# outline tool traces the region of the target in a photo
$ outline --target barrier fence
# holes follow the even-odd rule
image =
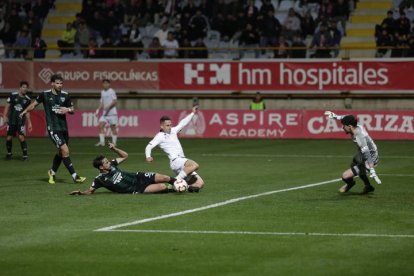
[[[219,138],[226,139],[230,138],[291,139],[349,139],[349,136],[345,134],[339,121],[329,120],[324,116],[324,110],[278,110],[256,111],[230,110],[200,110],[187,127],[182,130],[180,136],[188,138]],[[338,114],[352,114],[358,117],[359,123],[365,127],[374,139],[395,140],[414,140],[414,111],[410,110],[403,111],[333,110]],[[147,110],[143,111],[129,110],[120,110],[118,116],[119,137],[153,137],[159,130],[159,118],[164,115],[170,116],[174,122],[178,122],[188,114],[189,110]],[[67,115],[70,137],[98,137],[98,118],[94,115],[95,110],[79,110],[73,115]],[[28,136],[39,137],[47,136],[45,127],[44,112],[40,110],[31,111],[33,130]],[[6,132],[6,124],[4,124],[2,116],[0,116],[0,135],[4,136]],[[0,108],[0,115],[4,109]]]

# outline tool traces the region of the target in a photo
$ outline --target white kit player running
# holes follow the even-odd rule
[[[179,122],[178,126],[172,127],[171,119],[167,116],[160,117],[160,131],[148,144],[145,149],[146,159],[149,164],[154,160],[150,153],[154,147],[158,146],[167,154],[170,161],[170,166],[177,176],[177,179],[185,179],[189,185],[188,192],[198,192],[204,185],[203,179],[195,172],[200,166],[194,161],[185,157],[183,149],[178,138],[178,134],[185,126],[191,122],[198,109],[198,106],[194,106],[191,113]]]
[[[102,109],[102,114],[99,120],[99,142],[94,146],[105,146],[105,125],[108,124],[111,129],[112,140],[112,144],[117,145],[117,137],[118,133],[117,131],[118,117],[116,105],[117,103],[117,98],[116,93],[114,89],[110,88],[110,81],[107,79],[103,79],[103,90],[101,91],[101,95],[100,104],[98,108],[95,113],[96,116],[98,116],[101,109]]]

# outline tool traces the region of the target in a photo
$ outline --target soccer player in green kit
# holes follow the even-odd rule
[[[111,161],[109,161],[105,156],[101,155],[97,156],[93,161],[93,166],[99,170],[100,174],[96,176],[91,186],[83,192],[79,190],[70,192],[70,195],[91,195],[99,188],[104,187],[112,192],[121,193],[139,194],[144,193],[152,193],[167,192],[169,187],[165,183],[173,184],[176,180],[175,178],[152,172],[130,172],[122,171],[117,166],[128,158],[128,153],[120,149],[116,148],[114,144],[110,143],[109,142],[108,147],[119,156]]]
[[[49,181],[48,179],[49,184],[55,184],[56,173],[61,163],[63,163],[71,175],[75,183],[82,183],[87,179],[77,174],[69,156],[69,149],[68,144],[69,138],[66,118],[66,114],[74,114],[74,107],[68,93],[62,90],[63,84],[63,77],[57,74],[51,76],[51,84],[52,88],[41,93],[20,115],[21,118],[41,103],[43,103],[48,134],[57,148],[59,150],[54,157],[51,169],[48,171]]]
[[[28,126],[28,130],[31,131],[32,129],[32,125],[29,113],[25,116],[21,117],[19,116],[21,111],[28,107],[31,103],[30,97],[26,95],[29,85],[27,81],[20,81],[19,91],[11,93],[7,99],[7,103],[4,110],[3,114],[3,118],[4,122],[8,124],[7,128],[6,143],[7,154],[6,155],[6,160],[12,160],[12,138],[17,134],[21,145],[22,153],[22,160],[24,161],[28,160],[27,143],[25,137],[25,124],[27,120]]]

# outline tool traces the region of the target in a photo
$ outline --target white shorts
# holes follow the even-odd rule
[[[186,162],[189,159],[182,157],[178,157],[170,161],[170,167],[175,174],[178,175],[184,167]],[[199,175],[195,172],[193,172],[189,175]]]
[[[99,120],[99,122],[104,122],[104,123],[112,126],[113,125],[117,125],[118,123],[118,116],[116,115],[111,115],[107,116],[101,116]]]

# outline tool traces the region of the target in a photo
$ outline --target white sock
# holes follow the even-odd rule
[[[112,143],[116,145],[117,143],[117,136],[116,135],[112,135]]]
[[[73,179],[76,179],[77,173],[73,173],[72,176]]]
[[[183,170],[181,170],[179,174],[178,174],[176,178],[179,179],[184,179],[187,175],[187,173]]]
[[[99,136],[100,142],[101,144],[105,144],[105,134],[100,133]]]

